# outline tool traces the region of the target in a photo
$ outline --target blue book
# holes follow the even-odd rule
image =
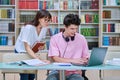
[[[6,36],[1,36],[1,45],[8,45],[8,37]]]
[[[58,33],[58,28],[54,28],[54,35]]]

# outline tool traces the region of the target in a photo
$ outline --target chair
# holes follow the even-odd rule
[[[12,53],[4,53],[4,55],[2,57],[2,62],[10,62],[19,61],[23,60],[32,59],[28,54],[22,53],[18,54]],[[8,73],[27,73],[32,74],[30,73],[35,74],[36,74],[36,80],[37,80],[37,70],[2,70],[3,75],[3,79],[5,80],[5,74]],[[39,53],[36,55],[41,56],[43,56],[39,58],[43,59],[47,59],[46,58],[47,53]]]
[[[88,78],[85,74],[86,70],[82,70],[82,76],[84,79],[85,80],[90,80]]]

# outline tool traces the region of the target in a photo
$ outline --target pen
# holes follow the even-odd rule
[[[72,66],[70,65],[57,65],[60,66]]]

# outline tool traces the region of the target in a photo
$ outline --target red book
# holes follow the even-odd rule
[[[43,47],[45,46],[45,42],[35,42],[35,43],[32,48],[33,52],[36,53],[41,49],[38,48]]]
[[[44,1],[43,4],[43,9],[47,9],[46,8],[47,1]]]
[[[86,23],[87,23],[91,22],[89,20],[89,14],[86,14],[85,17]]]
[[[15,0],[11,0],[10,4],[13,5],[15,5]]]
[[[38,9],[38,1],[27,1],[27,5],[26,3],[27,6],[27,9]],[[34,4],[34,5],[33,6],[33,4]]]
[[[26,9],[26,1],[22,0],[19,0],[18,5],[20,10],[21,9]]]
[[[108,24],[108,32],[111,32],[111,26],[112,25]]]

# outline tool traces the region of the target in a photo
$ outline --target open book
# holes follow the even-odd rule
[[[31,59],[29,60],[22,60],[21,62],[31,66],[36,66],[44,65],[48,64],[38,59]]]
[[[32,47],[33,52],[36,53],[38,52],[40,47],[44,47],[45,43],[46,42],[35,42],[35,43]]]
[[[114,58],[110,60],[106,60],[105,64],[113,65],[120,66],[120,58]]]

